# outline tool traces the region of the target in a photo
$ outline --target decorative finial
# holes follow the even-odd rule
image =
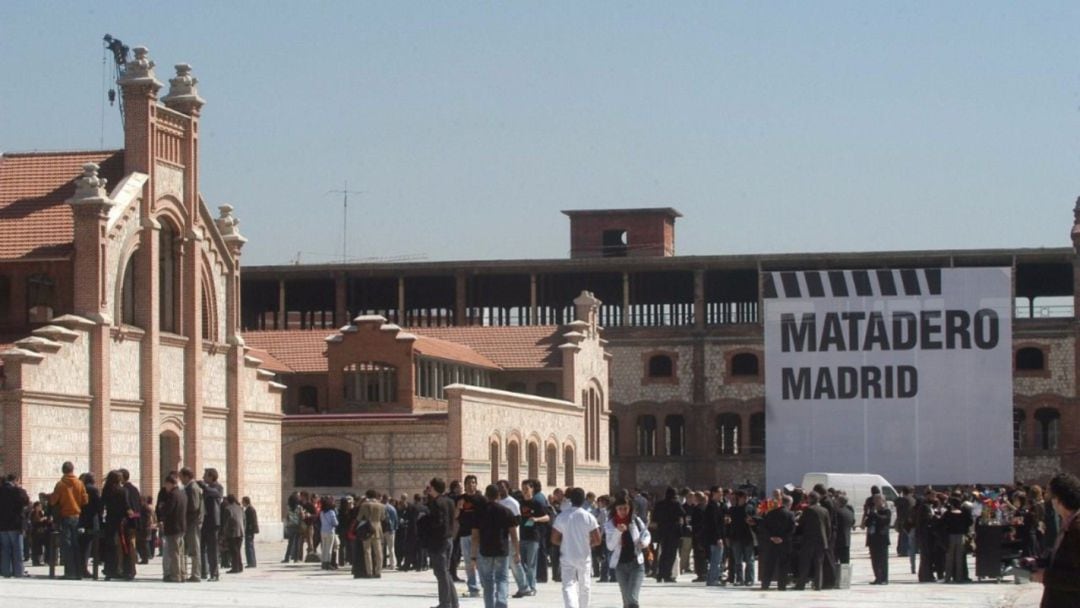
[[[218,207],[220,216],[214,220],[218,230],[234,254],[238,254],[240,250],[247,241],[241,234],[238,229],[239,221],[233,214],[234,207],[228,204],[224,204]]]
[[[143,45],[133,48],[134,58],[125,63],[123,72],[118,80],[118,84],[123,87],[148,86],[155,94],[163,84],[157,80],[153,70],[155,63],[148,57],[149,49]]]
[[[99,166],[95,163],[89,162],[83,165],[83,174],[75,180],[76,184],[76,190],[74,196],[67,201],[69,204],[83,206],[94,204],[105,205],[112,205],[113,201],[108,196],[106,189],[107,179],[98,175]]]
[[[196,87],[198,80],[193,76],[190,64],[183,63],[175,65],[176,77],[169,79],[170,87],[169,93],[161,99],[166,106],[183,113],[197,112],[204,105],[205,101],[198,94]]]

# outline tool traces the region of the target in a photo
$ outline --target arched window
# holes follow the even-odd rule
[[[46,323],[54,317],[57,307],[56,283],[52,277],[46,274],[35,274],[28,277],[26,294],[28,321],[32,323]]]
[[[390,403],[397,403],[397,370],[395,366],[381,362],[359,362],[347,366],[344,370],[344,378],[345,400],[347,404],[364,406],[373,404]]]
[[[527,389],[525,383],[520,381],[516,381],[506,384],[506,390],[510,392],[521,393],[525,393]]]
[[[1013,409],[1013,440],[1014,450],[1019,450],[1024,448],[1024,438],[1026,427],[1026,414],[1024,410],[1017,408]]]
[[[536,394],[539,396],[549,398],[557,398],[557,386],[554,382],[546,381],[537,383],[536,388]]]
[[[1055,452],[1058,448],[1060,418],[1060,414],[1058,410],[1054,408],[1041,408],[1035,412],[1034,417],[1036,420],[1036,448]]]
[[[740,449],[739,440],[741,421],[739,414],[730,413],[726,413],[718,416],[716,420],[716,446],[718,455],[738,455]]]
[[[638,417],[637,422],[637,447],[638,455],[643,456],[651,456],[655,455],[656,441],[656,418],[651,415],[643,415]]]
[[[749,421],[749,452],[752,454],[764,454],[766,446],[765,414],[762,412],[751,414]]]
[[[609,457],[617,457],[619,454],[619,428],[617,416],[611,415],[609,418]]]
[[[539,479],[539,447],[536,442],[530,441],[527,445],[527,453],[526,455],[528,479]]]
[[[319,412],[318,391],[315,386],[307,385],[299,386],[298,393],[298,405],[301,409],[305,408],[309,408]]]
[[[574,483],[574,475],[575,459],[574,448],[570,445],[566,445],[564,448],[564,485],[567,487],[572,487]]]
[[[1046,363],[1043,351],[1035,347],[1026,347],[1018,350],[1016,354],[1015,366],[1017,371],[1036,371],[1046,369]]]
[[[179,265],[180,257],[180,242],[176,230],[169,221],[162,221],[158,237],[159,241],[158,261],[159,265],[159,327],[163,331],[176,333],[180,332],[179,321],[180,306],[178,300],[181,274]]]
[[[499,442],[495,439],[491,439],[489,447],[489,453],[491,469],[491,483],[496,483],[500,478],[500,464],[499,460],[500,456],[500,449]]]
[[[684,419],[682,415],[669,415],[665,417],[665,453],[669,456],[682,456],[685,452],[685,440]]]
[[[507,478],[511,487],[516,488],[520,486],[520,476],[519,472],[520,464],[520,448],[517,441],[511,439],[507,446],[507,459],[508,473]]]
[[[674,376],[674,365],[671,357],[667,355],[654,355],[648,359],[648,378],[670,378]]]
[[[557,476],[557,447],[553,444],[548,444],[545,451],[547,475],[547,485],[550,487],[554,487],[558,485]]]
[[[585,434],[585,461],[596,461],[600,459],[601,455],[600,451],[601,429],[602,396],[594,387],[582,392],[582,399],[584,410]]]
[[[136,312],[137,265],[138,251],[133,251],[129,257],[124,269],[121,291],[121,323],[136,326]]]
[[[204,280],[201,291],[201,334],[203,339],[209,341],[215,341],[217,333],[216,320],[214,313],[213,294],[212,288],[209,282]]]
[[[352,487],[352,457],[351,453],[341,450],[330,448],[316,448],[297,453],[294,457],[294,487]]]
[[[759,360],[757,355],[752,353],[738,353],[731,358],[730,369],[730,375],[735,376],[757,376],[759,373]]]

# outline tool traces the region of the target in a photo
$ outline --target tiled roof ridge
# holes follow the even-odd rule
[[[90,154],[112,154],[124,152],[125,148],[118,148],[114,149],[91,149],[69,150],[24,151],[20,151],[10,152],[0,151],[0,158],[18,158],[31,157],[54,156],[79,155]]]

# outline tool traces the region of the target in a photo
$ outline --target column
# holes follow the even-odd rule
[[[335,293],[334,326],[339,327],[349,324],[352,320],[348,318],[347,293],[348,279],[346,273],[339,273],[335,275]]]
[[[530,325],[540,325],[538,317],[537,292],[537,275],[534,273],[530,273]]]
[[[705,289],[705,271],[701,269],[694,270],[694,324],[695,328],[700,330],[705,328],[706,314]]]
[[[467,281],[464,272],[460,271],[455,273],[455,326],[464,326],[466,322],[467,286]]]
[[[398,315],[397,324],[405,327],[405,312],[406,308],[405,295],[405,277],[398,277],[397,317]]]
[[[630,311],[630,278],[628,272],[622,272],[622,296],[623,294],[622,304],[621,325],[626,326],[631,325],[629,317]]]
[[[278,309],[276,317],[276,325],[275,329],[286,329],[287,316],[286,309],[286,294],[285,281],[281,278],[278,282]]]

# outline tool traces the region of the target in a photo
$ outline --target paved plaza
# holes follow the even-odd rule
[[[47,579],[47,568],[30,567],[31,577],[23,580],[0,579],[0,605],[14,607],[126,606],[151,607],[187,606],[196,607],[241,606],[246,608],[316,606],[342,607],[375,605],[390,608],[428,608],[437,604],[435,580],[430,572],[385,572],[382,579],[354,580],[346,569],[335,572],[322,571],[317,564],[278,564],[285,547],[283,543],[260,543],[261,566],[238,575],[223,573],[221,583],[169,584],[161,582],[160,557],[147,566],[141,566],[135,582],[69,581]],[[647,579],[641,597],[643,606],[797,606],[801,608],[885,606],[892,608],[906,606],[1011,607],[1038,606],[1042,585],[985,582],[964,585],[918,584],[906,568],[906,559],[895,557],[890,562],[891,583],[886,587],[872,586],[869,560],[864,546],[853,549],[853,584],[850,590],[763,592],[756,588],[707,587],[688,582],[691,577],[684,575],[678,584],[660,584]],[[559,583],[540,584],[537,597],[511,601],[511,606],[556,607],[562,605]],[[593,606],[600,608],[621,608],[617,584],[593,583]],[[483,599],[462,597],[462,608],[483,608]]]

